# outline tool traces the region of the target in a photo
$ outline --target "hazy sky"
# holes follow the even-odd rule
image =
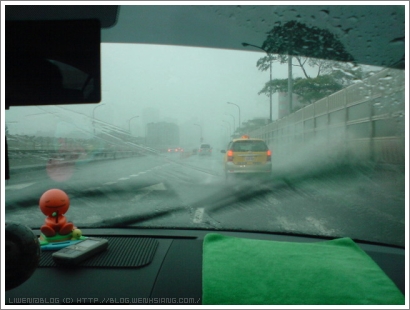
[[[209,139],[227,131],[223,126],[229,127],[233,130],[233,121],[238,126],[238,107],[226,103],[231,101],[241,107],[241,123],[256,117],[269,118],[269,97],[257,94],[269,77],[269,71],[259,71],[256,66],[257,61],[264,53],[252,51],[247,52],[230,50],[157,45],[104,43],[101,50],[102,64],[102,101],[98,109],[96,104],[30,107],[12,107],[6,113],[6,120],[10,133],[41,134],[46,132],[52,136],[69,132],[78,131],[83,135],[92,134],[92,118],[93,112],[97,120],[108,123],[128,131],[129,124],[132,134],[143,136],[145,123],[153,121],[174,121],[188,131],[190,123],[195,131],[199,130],[193,123],[201,125],[204,137]],[[287,66],[274,63],[272,69],[274,78],[287,78]],[[273,118],[277,118],[277,94],[273,94]],[[140,117],[128,123],[131,118],[138,115]],[[295,69],[295,76],[301,74]]]
[[[93,135],[93,121],[103,122],[125,130],[129,129],[134,136],[145,136],[145,123],[155,121],[173,121],[179,125],[188,141],[198,135],[198,124],[202,126],[203,136],[208,142],[216,137],[227,135],[227,130],[222,126],[234,126],[232,115],[238,127],[238,109],[233,105],[227,105],[228,100],[240,106],[242,122],[255,118],[269,118],[269,97],[257,93],[269,79],[269,71],[261,72],[256,67],[256,61],[266,53],[249,46],[248,52],[241,51],[192,47],[103,43],[101,47],[102,65],[102,104],[31,107],[12,107],[6,114],[5,118],[10,134],[33,134],[53,136],[66,135],[84,137]],[[256,10],[252,5],[246,10],[227,1],[228,6],[157,6],[122,6],[119,11],[119,19],[115,27],[105,28],[101,31],[103,41],[112,42],[122,38],[127,41],[172,43],[202,45],[240,48],[243,41],[260,46],[266,37],[266,31],[270,30],[276,22],[299,18],[315,25],[332,29],[352,51],[361,52],[378,51],[371,56],[395,54],[392,51],[402,53],[402,49],[386,43],[392,38],[401,38],[401,27],[392,27],[403,13],[393,6],[382,11],[376,7],[342,5],[326,10],[313,6],[301,7],[300,12],[277,2],[273,5]],[[368,27],[368,37],[372,38],[375,29],[383,28],[379,40],[357,40],[353,32]],[[273,64],[273,79],[287,77],[287,65]],[[359,13],[374,15],[373,23],[361,24]],[[278,117],[277,94],[273,94],[273,120]],[[294,78],[302,75],[300,69],[294,67]],[[347,36],[343,29],[351,29],[352,36]],[[360,45],[374,48],[354,49]],[[388,13],[397,17],[382,18]],[[400,32],[391,34],[393,28]]]

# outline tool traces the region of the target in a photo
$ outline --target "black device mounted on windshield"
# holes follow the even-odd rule
[[[88,20],[56,20],[38,21],[34,20],[26,21],[6,21],[6,49],[6,94],[5,99],[6,109],[12,106],[43,105],[97,103],[101,102],[100,33],[100,22],[96,19]]]
[[[6,73],[5,78],[5,108],[12,106],[47,105],[90,103],[99,103],[101,99],[100,34],[100,23],[98,19],[76,20],[19,21],[13,20],[6,21],[5,34]],[[7,146],[6,140],[5,157],[5,180],[10,179]]]
[[[6,59],[5,109],[12,106],[49,105],[65,104],[96,103],[101,102],[100,31],[100,22],[96,19],[91,20],[61,21],[6,21],[6,41],[5,47]],[[10,179],[7,145],[7,138],[6,136],[5,161],[5,180]]]
[[[100,58],[101,28],[110,27],[116,23],[118,11],[118,5],[89,6],[85,5],[72,6],[46,5],[42,6],[8,5],[5,11],[6,22],[5,33],[5,66],[6,70],[5,81],[5,106],[6,110],[13,106],[76,104],[100,103],[101,99],[101,63]],[[5,180],[10,179],[8,153],[6,136],[5,147]],[[76,16],[82,19],[73,20],[71,16]]]

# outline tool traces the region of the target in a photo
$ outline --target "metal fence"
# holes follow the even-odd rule
[[[364,80],[359,82],[303,108],[292,114],[271,123],[251,133],[252,137],[264,139],[273,152],[272,158],[273,162],[280,162],[297,154],[314,157],[319,161],[326,160],[333,160],[364,161],[404,165],[405,161],[405,94],[404,90],[405,80],[404,70],[385,69]]]

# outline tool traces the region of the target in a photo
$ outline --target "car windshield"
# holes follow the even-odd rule
[[[359,41],[378,40],[370,37],[358,39],[354,37],[356,27],[362,27],[359,15],[349,17],[352,31],[332,26],[329,30],[313,27],[314,18],[307,22],[294,17],[291,24],[277,22],[278,15],[260,17],[253,15],[248,23],[242,18],[240,6],[213,8],[199,6],[197,10],[214,10],[217,18],[228,20],[250,30],[253,22],[265,24],[264,40],[253,41],[252,36],[244,36],[237,49],[206,47],[206,37],[195,46],[187,46],[179,43],[153,44],[142,40],[138,43],[108,40],[117,26],[125,30],[134,8],[120,7],[116,27],[103,29],[101,49],[102,103],[10,107],[5,113],[5,129],[10,167],[10,178],[5,185],[5,219],[39,229],[47,217],[39,209],[39,199],[47,190],[57,188],[66,192],[71,202],[65,217],[79,228],[98,227],[134,227],[172,229],[176,228],[247,231],[349,238],[404,247],[405,239],[405,73],[402,69],[359,62],[347,51]],[[229,144],[243,135],[259,140],[233,142],[233,151],[271,151],[271,176],[263,181],[238,180],[226,183],[225,160]],[[301,54],[287,55],[282,48],[274,49],[287,40],[289,32],[298,37],[296,51],[313,49],[315,53],[308,57]],[[311,39],[319,33],[320,38],[332,38],[333,42],[329,47],[326,40],[318,39],[312,48]],[[208,156],[199,156],[198,146],[213,149]],[[388,8],[391,19],[400,18],[400,10]],[[178,29],[190,37],[189,29]],[[328,14],[324,11],[319,16],[325,20]],[[379,7],[378,16],[384,12],[384,7]],[[332,50],[340,52],[335,57]]]

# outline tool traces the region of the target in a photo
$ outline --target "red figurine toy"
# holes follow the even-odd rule
[[[40,229],[44,236],[48,237],[52,237],[57,234],[61,235],[65,235],[69,234],[73,231],[74,227],[73,223],[69,223],[64,215],[67,211],[69,207],[70,203],[69,197],[64,191],[57,189],[50,189],[43,194],[40,199],[39,204],[40,209],[47,217],[44,224]]]

